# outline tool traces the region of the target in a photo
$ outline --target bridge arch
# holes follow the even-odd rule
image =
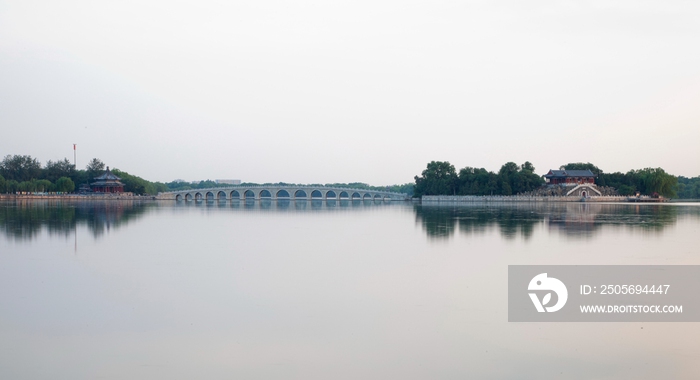
[[[362,198],[364,199],[362,200],[366,199],[370,199],[371,201],[372,197],[371,194],[367,193],[365,193]]]
[[[329,190],[325,192],[325,197],[323,198],[327,199],[331,198],[334,199],[338,196],[337,195],[334,190]]]
[[[222,191],[218,191],[217,195],[217,199],[220,200],[225,200],[227,197],[226,192]]]
[[[361,198],[360,194],[357,192],[353,192],[351,195],[351,199],[357,199],[355,198],[359,199]]]
[[[241,195],[240,194],[237,190],[233,190],[230,194],[230,198],[233,199],[240,199]]]
[[[339,198],[341,199],[345,199],[349,198],[348,192],[346,191],[341,191],[339,194]]]
[[[307,193],[303,190],[299,189],[301,190],[296,190],[294,193],[294,197],[297,198],[307,198]]]
[[[181,202],[183,198],[184,197],[180,194],[177,194],[175,198],[177,202]]]
[[[381,202],[382,198],[380,194],[375,194],[373,198],[375,199],[373,200],[380,200]]]
[[[323,198],[323,194],[318,190],[313,190],[311,193],[311,197],[314,198]]]
[[[196,192],[194,197],[196,201],[200,201],[204,198],[203,197],[202,193],[198,192]]]
[[[271,198],[272,196],[269,190],[264,189],[259,192],[259,197],[262,198]]]
[[[278,191],[277,190],[276,197],[279,198],[291,198],[289,192],[286,190],[282,189]]]
[[[193,198],[192,194],[188,193],[185,196],[185,200],[188,201],[192,201],[193,199]]]
[[[250,199],[254,199],[255,197],[255,193],[251,190],[246,190],[243,194],[243,199],[247,199],[246,200]]]
[[[207,201],[213,201],[215,197],[214,193],[210,191],[209,191],[205,193],[205,197]]]

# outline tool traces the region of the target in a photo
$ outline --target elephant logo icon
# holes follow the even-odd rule
[[[542,273],[535,276],[530,282],[528,286],[528,290],[533,291],[551,291],[545,294],[541,301],[537,296],[537,294],[532,292],[528,293],[538,312],[555,312],[561,309],[566,304],[568,297],[568,292],[566,287],[562,281],[552,277],[547,277],[547,273]],[[552,298],[552,292],[556,293],[557,297],[557,302],[551,306],[547,306],[550,302]]]

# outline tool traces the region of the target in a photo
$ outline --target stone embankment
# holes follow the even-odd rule
[[[519,196],[514,196],[424,196],[420,199],[422,203],[452,203],[475,202],[583,202],[627,202],[628,197],[622,196],[601,196],[584,198],[577,196]]]

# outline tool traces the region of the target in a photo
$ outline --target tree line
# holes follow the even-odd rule
[[[672,175],[667,173],[661,168],[648,168],[636,170],[631,170],[625,173],[620,172],[606,173],[601,169],[591,163],[569,163],[560,167],[561,170],[589,170],[598,176],[594,182],[600,186],[607,186],[615,188],[620,195],[633,195],[638,192],[643,195],[651,195],[658,194],[667,197],[675,197],[679,196],[678,177]]]
[[[496,174],[483,168],[464,167],[457,173],[455,167],[447,161],[431,161],[419,176],[415,176],[414,196],[431,195],[513,195],[534,190],[544,184],[543,178],[535,173],[535,168],[530,162],[526,162],[521,165],[511,162],[504,164]]]
[[[344,183],[310,184],[302,184],[281,182],[273,183],[257,183],[247,182],[240,185],[241,186],[302,186],[335,187],[341,187],[365,190],[386,191],[390,191],[409,194],[409,197],[413,195],[414,183],[409,183],[398,185],[398,184],[387,186],[374,186],[359,182]],[[169,191],[175,191],[223,187],[238,186],[238,185],[222,184],[209,180],[192,183],[180,181],[176,181],[165,183]]]
[[[44,166],[37,159],[27,155],[8,155],[0,163],[0,193],[33,192],[57,192],[68,193],[73,192],[80,186],[93,182],[94,178],[102,174],[106,168],[105,164],[98,158],[92,158],[83,170],[76,170],[75,166],[67,159],[56,161],[49,160]],[[160,192],[235,186],[227,184],[221,184],[211,180],[206,180],[195,182],[174,181],[165,183],[149,181],[140,177],[115,168],[110,171],[119,178],[124,185],[124,191],[140,195],[148,194],[155,195]],[[373,186],[363,183],[355,182],[351,183],[318,184],[318,186],[334,186],[361,189],[394,191],[413,195],[413,184],[409,183],[401,185],[383,186]],[[255,183],[243,183],[251,186],[260,185]],[[275,185],[295,185],[284,183],[276,183]],[[267,182],[265,185],[274,185]]]
[[[677,192],[678,198],[687,199],[700,199],[700,176],[692,178],[682,177],[684,176],[678,176],[678,187]]]
[[[505,163],[497,173],[481,168],[464,167],[457,173],[454,166],[448,162],[431,161],[419,176],[415,176],[415,196],[430,195],[512,195],[529,192],[545,184],[543,176],[535,175],[535,168],[529,161],[519,166],[512,162]],[[570,163],[560,166],[559,170],[589,170],[597,175],[595,183],[600,186],[607,186],[615,188],[620,195],[633,195],[638,192],[644,195],[651,195],[658,194],[667,197],[692,198],[700,199],[700,176],[695,178],[677,177],[667,173],[662,168],[648,168],[636,170],[631,170],[625,173],[617,172],[607,173],[591,163]]]
[[[67,159],[55,161],[49,160],[44,166],[35,158],[28,155],[7,155],[0,163],[0,193],[33,192],[54,192],[67,193],[74,192],[78,186],[92,182],[94,178],[105,171],[105,165],[99,158],[94,158],[89,162],[84,170],[76,170],[75,166]],[[145,194],[156,194],[160,191],[168,191],[167,185],[156,182],[151,182],[115,168],[112,173],[121,178],[125,191],[140,195]]]
[[[74,166],[66,159],[59,161],[48,161],[44,167],[37,159],[27,155],[8,155],[0,163],[0,193],[31,192],[64,192],[66,193],[74,191],[77,175]]]

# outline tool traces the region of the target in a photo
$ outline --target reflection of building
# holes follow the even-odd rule
[[[111,173],[111,172],[108,166],[107,170],[101,175],[95,178],[95,182],[90,184],[93,192],[108,193],[122,193],[124,190],[124,185],[119,181],[122,179]]]
[[[596,175],[589,170],[551,170],[544,176],[547,183],[552,185],[557,184],[573,185],[580,184],[594,184]]]

